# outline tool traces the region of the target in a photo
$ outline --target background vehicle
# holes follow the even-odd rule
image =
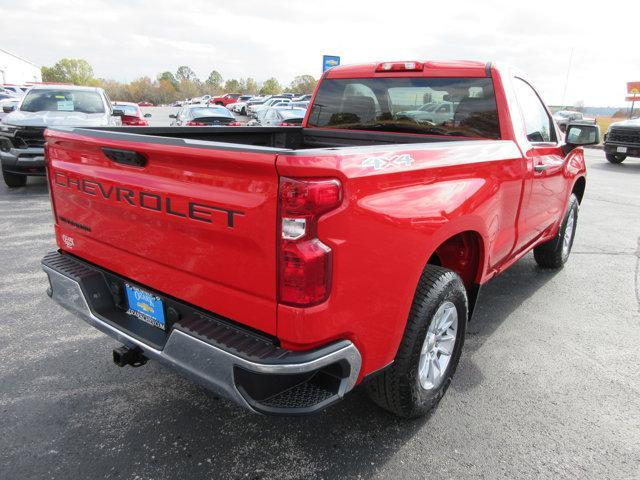
[[[457,103],[442,101],[444,102],[431,102],[423,105],[416,110],[404,111],[400,111],[395,114],[396,118],[406,117],[422,123],[429,123],[433,125],[439,125],[453,121],[454,114],[457,107]]]
[[[581,123],[596,124],[596,118],[586,116],[581,112],[564,110],[556,112],[553,116],[556,121],[562,132],[566,132],[566,128],[569,123]]]
[[[231,112],[224,107],[218,106],[213,106],[207,107],[195,105],[190,105],[181,109],[177,114],[169,116],[173,119],[171,126],[240,126]]]
[[[41,176],[45,174],[44,161],[44,130],[51,126],[74,126],[101,127],[122,125],[120,119],[113,116],[111,103],[101,88],[71,86],[51,86],[43,85],[30,88],[17,108],[4,118],[0,132],[0,157],[4,181],[10,187],[24,186],[29,175]]]
[[[246,106],[247,108],[247,101],[256,97],[250,96],[240,96],[236,102],[227,105],[227,108],[234,113],[238,113],[242,115],[246,115],[247,113]]]
[[[264,114],[259,121],[259,124],[263,126],[300,126],[306,114],[306,109],[286,107],[273,107],[265,110]]]
[[[9,85],[2,85],[1,88],[5,90],[10,91],[14,93],[19,96],[23,96],[30,87],[25,86]]]
[[[10,113],[16,109],[20,102],[20,98],[10,97],[6,98],[0,98],[0,124],[6,116]]]
[[[628,157],[640,157],[640,119],[636,118],[611,124],[604,138],[604,147],[607,160],[611,163],[620,164]]]
[[[149,124],[145,119],[152,116],[149,112],[143,115],[137,103],[129,102],[122,102],[118,101],[116,102],[112,102],[113,108],[113,115],[120,116],[122,125],[127,126],[148,126]]]
[[[301,108],[306,110],[307,109],[309,105],[309,101],[293,101],[287,106],[290,106],[292,108]]]
[[[291,100],[287,98],[279,97],[271,97],[263,103],[258,104],[248,105],[247,110],[247,114],[252,117],[256,116],[258,112],[264,109],[278,105],[279,106],[290,104]]]
[[[24,94],[23,92],[19,93],[14,92],[16,91],[0,88],[0,95],[2,99],[7,98],[21,98],[25,95]]]
[[[537,263],[544,268],[561,268],[569,258],[586,181],[582,145],[599,142],[597,125],[569,125],[565,142],[543,101],[522,75],[507,68],[479,62],[404,62],[334,67],[324,74],[301,128],[274,127],[197,129],[48,130],[48,168],[59,250],[43,259],[53,299],[124,344],[113,353],[118,365],[140,364],[150,357],[171,366],[251,410],[275,414],[301,414],[321,411],[362,382],[375,402],[403,418],[423,414],[435,407],[450,383],[462,351],[466,326],[482,285],[532,250]],[[435,126],[393,117],[396,112],[415,109],[435,89],[458,104],[451,123]],[[95,196],[85,193],[85,183],[100,185]]]
[[[139,106],[147,107],[151,107],[155,105],[154,104],[150,102],[146,101],[143,101],[138,103]]]
[[[211,98],[209,102],[210,103],[215,105],[219,105],[226,106],[230,104],[235,103],[242,94],[236,93],[228,93],[221,96],[216,96]]]
[[[307,101],[307,102],[311,100],[313,95],[309,94],[307,94],[291,99],[295,102],[300,102]]]
[[[5,100],[9,99],[10,100],[15,99],[19,101],[22,98],[10,92],[4,93],[0,92],[0,100]]]

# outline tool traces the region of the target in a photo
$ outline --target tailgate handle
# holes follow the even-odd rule
[[[102,150],[105,155],[111,160],[116,163],[118,163],[132,166],[143,167],[147,164],[147,158],[143,154],[134,151],[128,150],[109,148],[104,147]]]

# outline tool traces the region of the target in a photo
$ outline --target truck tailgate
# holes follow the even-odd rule
[[[76,129],[72,131],[47,130],[47,167],[56,219],[56,236],[60,248],[150,288],[270,334],[276,333],[276,222],[278,179],[275,166],[276,154],[265,149],[218,148],[210,142],[166,142],[166,138],[160,138]]]

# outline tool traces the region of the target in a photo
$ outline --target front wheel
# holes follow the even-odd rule
[[[409,418],[423,415],[435,408],[449,386],[459,360],[463,344],[468,314],[468,304],[466,290],[460,277],[450,270],[434,265],[427,265],[420,279],[402,340],[393,364],[367,383],[367,390],[370,397],[376,404],[401,417]]]
[[[606,159],[611,163],[618,164],[622,163],[627,157],[627,156],[623,154],[611,153],[607,153],[606,155]]]
[[[569,257],[574,240],[578,217],[579,203],[574,193],[570,198],[568,208],[556,237],[534,248],[534,257],[538,265],[544,268],[561,268],[565,264]]]

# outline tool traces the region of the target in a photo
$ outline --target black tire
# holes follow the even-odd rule
[[[623,162],[627,157],[627,155],[614,153],[606,153],[606,159],[611,163],[615,164],[619,164]]]
[[[3,176],[5,184],[10,188],[16,188],[25,186],[27,181],[27,176],[25,175],[6,172],[3,169]]]
[[[568,208],[556,237],[534,248],[534,258],[540,267],[557,269],[563,267],[570,255],[575,236],[576,228],[578,219],[579,201],[573,193],[570,198]],[[574,216],[573,225],[570,232],[567,232],[567,228],[571,214]],[[566,234],[571,236],[568,239],[568,251],[563,248]]]
[[[247,111],[245,107],[242,107],[241,112],[240,111],[241,115],[245,116],[247,115]]]
[[[447,389],[457,366],[463,345],[468,315],[468,303],[466,290],[460,277],[450,270],[434,265],[427,265],[419,281],[403,337],[393,364],[366,383],[367,391],[370,397],[376,404],[398,416],[408,418],[424,415],[435,408]],[[446,302],[451,302],[455,307],[458,318],[458,323],[455,341],[452,353],[439,385],[427,390],[422,386],[418,373],[421,350],[431,324],[437,311]]]

